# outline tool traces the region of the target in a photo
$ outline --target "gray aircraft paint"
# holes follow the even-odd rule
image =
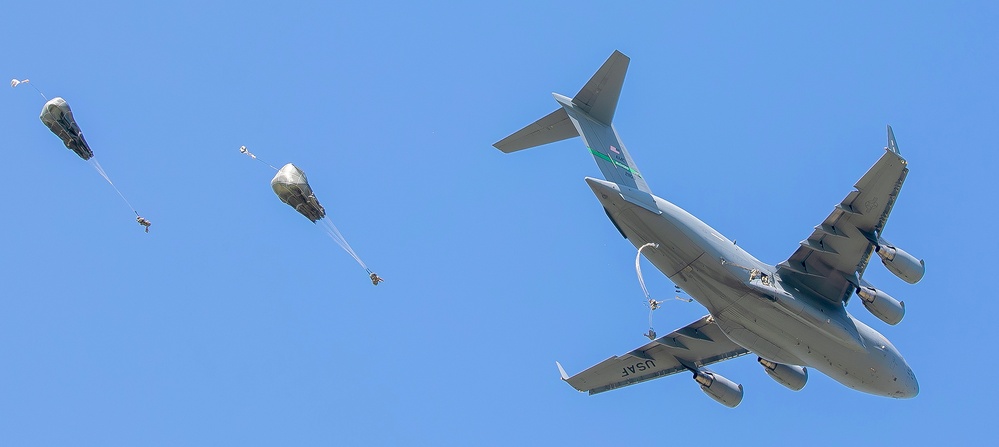
[[[848,387],[871,394],[900,398],[915,397],[919,388],[914,374],[898,351],[884,336],[851,316],[844,307],[852,292],[844,294],[844,287],[859,286],[875,242],[866,242],[881,232],[907,171],[890,128],[886,154],[817,230],[817,236],[807,239],[789,260],[777,266],[763,263],[703,222],[677,206],[652,194],[611,122],[628,64],[628,57],[616,50],[574,99],[553,93],[561,108],[495,144],[498,149],[508,153],[580,135],[607,180],[585,178],[617,229],[637,248],[651,242],[659,247],[643,251],[649,261],[709,311],[706,317],[621,356],[614,356],[570,378],[559,365],[563,379],[575,388],[593,394],[684,371],[707,371],[703,366],[751,352],[775,363],[813,367]],[[877,203],[880,214],[868,218],[849,201],[884,192],[897,182],[887,199]],[[851,275],[836,270],[825,272],[828,279],[810,269],[820,266],[809,258],[857,266]],[[853,238],[834,227],[852,218],[876,222],[869,233],[853,229]],[[822,239],[829,235],[839,238],[845,254],[837,253]],[[759,271],[767,280],[749,277],[752,270]],[[862,189],[869,182],[877,187]],[[601,100],[602,91],[610,96]]]

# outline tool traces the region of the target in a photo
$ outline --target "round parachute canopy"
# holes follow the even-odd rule
[[[74,118],[71,110],[67,102],[62,97],[56,97],[46,102],[43,107],[39,118],[47,127],[63,141],[67,148],[73,151],[78,155],[85,160],[89,160],[94,155],[92,151],[84,138],[82,133]]]
[[[318,201],[308,183],[305,173],[293,164],[288,163],[279,170],[271,182],[272,188],[281,201],[292,207],[311,221],[315,222],[323,218],[326,214],[324,209]]]

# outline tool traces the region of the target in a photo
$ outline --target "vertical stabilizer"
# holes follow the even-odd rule
[[[586,84],[572,99],[573,104],[592,118],[606,125],[611,125],[630,60],[630,59],[619,51],[615,51]]]
[[[627,56],[616,50],[572,99],[559,94],[552,94],[561,108],[494,144],[496,148],[508,153],[566,139],[575,136],[581,136],[604,176],[609,181],[650,193],[650,189],[640,173],[613,126],[612,122],[630,60]]]

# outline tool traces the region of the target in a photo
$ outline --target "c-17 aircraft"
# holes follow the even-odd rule
[[[659,245],[643,251],[652,264],[710,312],[689,325],[657,338],[650,330],[651,342],[620,356],[614,356],[570,377],[557,362],[561,378],[577,390],[596,394],[688,370],[704,392],[723,405],[735,408],[743,399],[743,387],[705,367],[710,364],[752,353],[773,379],[796,392],[804,387],[810,367],[818,370],[846,386],[870,394],[907,399],[919,394],[917,379],[900,353],[882,334],[850,315],[845,306],[855,293],[868,310],[887,324],[896,325],[904,316],[904,304],[864,280],[863,274],[874,252],[894,275],[914,285],[925,273],[925,263],[880,236],[907,174],[907,161],[901,157],[890,125],[886,151],[850,192],[783,263],[768,266],[677,205],[653,195],[611,123],[630,59],[616,50],[574,98],[553,94],[560,108],[493,145],[506,154],[580,135],[606,179],[585,178],[617,230],[637,248],[650,243]]]

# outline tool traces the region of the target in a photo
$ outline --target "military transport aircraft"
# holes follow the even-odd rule
[[[891,272],[911,284],[918,282],[925,272],[925,263],[885,240],[881,235],[907,173],[907,162],[901,156],[890,126],[886,151],[850,192],[784,262],[774,266],[761,262],[715,230],[672,203],[653,195],[611,123],[630,59],[616,50],[574,98],[553,94],[560,108],[493,145],[505,154],[580,135],[606,179],[585,178],[617,230],[637,248],[653,242],[659,246],[643,252],[660,271],[706,308],[709,314],[688,325],[629,352],[608,359],[570,377],[557,363],[562,379],[578,390],[595,394],[688,370],[705,393],[722,404],[735,408],[743,398],[743,387],[705,367],[709,365],[753,352],[768,375],[790,389],[799,390],[806,384],[808,367],[816,369],[846,386],[870,394],[899,398],[912,398],[920,391],[914,374],[898,350],[880,333],[850,315],[844,307],[855,292],[870,312],[887,324],[896,325],[904,315],[904,304],[862,279],[873,252]]]

